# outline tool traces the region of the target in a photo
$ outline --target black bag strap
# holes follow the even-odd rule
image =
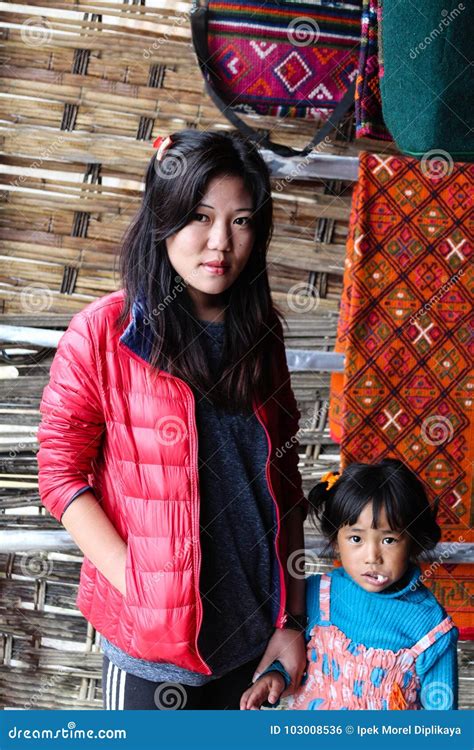
[[[334,130],[354,102],[355,90],[355,79],[350,85],[346,93],[334,109],[322,128],[316,132],[311,141],[302,150],[297,150],[290,147],[275,143],[270,140],[270,134],[268,130],[258,131],[243,121],[221,97],[218,92],[218,82],[215,73],[209,63],[210,58],[208,44],[208,0],[202,3],[198,0],[194,0],[191,12],[191,27],[193,44],[199,65],[204,78],[207,91],[212,100],[225,117],[240,131],[245,138],[262,148],[266,148],[283,157],[305,156],[310,152]],[[216,85],[213,85],[212,81],[216,81]]]

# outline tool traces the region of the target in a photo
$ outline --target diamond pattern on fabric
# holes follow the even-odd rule
[[[354,0],[350,3],[340,0],[328,3],[300,5],[299,22],[297,9],[293,2],[241,3],[225,0],[218,2],[211,0],[209,4],[208,43],[210,59],[215,75],[213,82],[233,108],[244,111],[246,106],[263,115],[275,115],[314,119],[325,118],[343,97],[357,74],[360,38],[361,8],[362,0]]]
[[[468,448],[472,429],[473,381],[471,368],[474,352],[472,333],[472,259],[474,234],[471,196],[474,192],[474,164],[456,163],[448,174],[434,177],[414,158],[361,153],[359,180],[354,192],[347,248],[347,257],[336,350],[346,354],[345,374],[331,376],[330,432],[341,445],[342,466],[355,461],[375,462],[388,455],[405,460],[426,484],[432,501],[439,500],[438,520],[443,530],[443,540],[474,541],[470,489],[472,482],[472,456]],[[461,628],[470,612],[466,600],[461,606],[454,576],[444,592],[436,588],[436,594]],[[428,585],[437,585],[435,575]]]

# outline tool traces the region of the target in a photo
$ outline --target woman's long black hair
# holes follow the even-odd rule
[[[381,511],[385,509],[388,522],[393,530],[405,531],[411,539],[411,556],[414,558],[423,553],[434,548],[441,538],[441,530],[436,521],[437,506],[431,509],[423,483],[401,460],[391,458],[387,458],[376,464],[353,463],[348,466],[329,490],[326,482],[320,482],[313,487],[309,494],[309,516],[315,523],[320,525],[321,531],[329,542],[328,548],[332,546],[336,540],[339,529],[346,525],[353,526],[367,504],[373,502],[373,528],[377,528]]]
[[[152,342],[150,364],[157,370],[164,369],[188,382],[195,391],[209,395],[211,401],[232,410],[250,410],[254,396],[268,394],[271,388],[269,361],[272,335],[268,331],[275,328],[276,311],[272,304],[266,266],[266,254],[272,231],[272,204],[269,174],[265,163],[254,146],[243,141],[237,135],[212,131],[203,132],[189,129],[171,134],[172,143],[157,166],[154,153],[147,168],[143,198],[139,210],[126,232],[122,243],[119,261],[120,274],[126,294],[125,305],[117,324],[120,328],[128,318],[134,299],[144,294],[148,312],[148,329]],[[254,245],[246,266],[225,295],[225,342],[221,368],[217,385],[210,374],[199,337],[201,329],[196,319],[193,304],[183,279],[179,277],[169,261],[165,240],[188,223],[200,202],[211,178],[227,175],[241,177],[253,200]]]

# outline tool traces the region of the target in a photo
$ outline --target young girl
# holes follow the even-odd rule
[[[42,421],[39,431],[39,490],[44,505],[63,523],[84,553],[77,604],[83,614],[102,636],[104,707],[109,709],[238,708],[241,694],[256,671],[281,658],[297,686],[305,668],[304,628],[291,629],[304,612],[304,583],[287,573],[287,555],[303,546],[303,522],[306,512],[295,439],[299,417],[286,365],[282,328],[271,300],[265,257],[272,229],[271,191],[267,167],[255,148],[231,134],[186,130],[158,140],[147,171],[141,208],[125,235],[120,260],[123,288],[98,300],[75,315],[60,342],[41,404]]]
[[[342,567],[333,569],[329,574],[310,576],[307,580],[307,669],[303,684],[289,700],[289,707],[295,709],[457,709],[457,666],[456,647],[458,631],[453,622],[423,583],[420,570],[415,561],[418,555],[433,548],[440,539],[440,529],[431,510],[422,484],[402,462],[394,459],[386,459],[375,465],[351,464],[340,476],[329,473],[310,491],[311,514],[320,521],[322,532],[339,556]],[[289,680],[281,663],[277,659],[242,696],[240,709],[258,709],[265,700],[267,705],[276,706],[283,689],[288,686]]]

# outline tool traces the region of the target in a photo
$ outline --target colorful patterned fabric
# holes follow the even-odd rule
[[[474,184],[474,166],[466,163],[446,163],[444,168],[408,157],[361,153],[359,179],[355,189],[349,229],[346,265],[336,350],[345,353],[345,373],[331,376],[330,433],[340,443],[343,467],[354,461],[375,462],[388,455],[404,460],[426,484],[432,500],[439,502],[438,519],[446,542],[473,541],[471,496],[472,460],[469,450],[472,425],[472,354],[471,306],[473,278],[471,259],[473,245],[472,200]],[[461,629],[473,624],[468,591],[454,593],[455,579],[449,582],[450,598],[438,595]],[[432,586],[437,573],[427,583]]]
[[[396,652],[381,648],[367,648],[362,644],[353,642],[337,627],[331,624],[330,603],[331,577],[324,573],[320,583],[320,599],[321,623],[312,629],[311,638],[307,646],[308,660],[307,674],[303,684],[290,699],[288,708],[300,710],[339,710],[343,708],[353,710],[418,710],[423,708],[419,699],[421,684],[415,668],[416,659],[440,637],[454,626],[452,619],[447,617],[410,648],[402,648]]]
[[[289,2],[243,3],[226,0],[220,2],[209,2],[208,44],[213,68],[221,82],[219,93],[237,111],[251,110],[260,114],[317,119],[326,117],[343,97],[357,73],[360,30],[361,0],[354,0],[350,3],[324,0],[302,3]]]
[[[383,120],[379,78],[380,73],[378,21],[381,10],[378,0],[363,0],[363,4],[361,28],[361,41],[355,99],[356,138],[361,138],[366,136],[383,140],[392,140]]]

